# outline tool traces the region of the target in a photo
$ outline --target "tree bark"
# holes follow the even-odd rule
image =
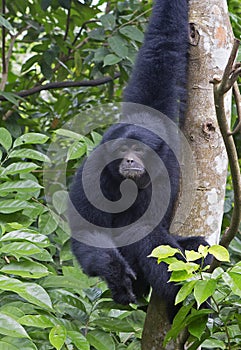
[[[228,161],[224,145],[216,119],[212,81],[215,76],[221,77],[228,60],[233,45],[233,34],[229,20],[227,4],[225,0],[211,0],[203,2],[196,0],[189,0],[190,10],[190,44],[188,98],[188,107],[186,121],[183,131],[193,152],[196,164],[189,164],[189,172],[197,172],[196,182],[190,184],[190,188],[193,192],[193,204],[188,216],[187,209],[190,203],[183,203],[181,194],[171,229],[172,233],[185,236],[204,236],[211,245],[219,242],[223,212],[223,207],[225,195],[227,168]],[[170,325],[167,321],[165,306],[157,296],[152,295],[147,314],[143,332],[142,345],[142,350],[164,350],[162,343]],[[226,95],[226,114],[229,119],[231,115],[231,92]],[[168,350],[183,349],[183,346],[174,343],[169,344]]]

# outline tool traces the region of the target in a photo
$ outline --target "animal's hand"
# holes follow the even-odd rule
[[[136,298],[133,292],[132,282],[136,279],[136,277],[133,271],[130,267],[128,267],[118,276],[116,276],[116,278],[111,280],[108,284],[110,289],[111,289],[112,295],[113,298],[115,302],[121,304],[126,305],[130,303],[134,303],[136,302]]]

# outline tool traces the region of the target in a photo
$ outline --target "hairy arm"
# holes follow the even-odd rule
[[[186,89],[187,73],[188,51],[188,0],[173,0],[169,1],[163,0],[156,0],[145,37],[143,45],[139,51],[134,69],[129,83],[124,93],[124,101],[143,104],[158,110],[165,114],[173,121],[183,123],[186,103]]]

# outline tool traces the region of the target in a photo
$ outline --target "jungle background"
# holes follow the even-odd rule
[[[128,80],[138,49],[141,44],[152,6],[150,1],[128,1],[29,0],[1,0],[1,28],[0,135],[0,338],[0,350],[33,349],[45,350],[54,349],[138,350],[145,317],[146,299],[138,305],[122,307],[114,303],[104,282],[96,278],[89,278],[82,273],[70,250],[69,231],[64,214],[66,210],[66,188],[82,160],[98,144],[105,129],[113,119],[108,120],[108,114],[122,99],[122,92]],[[241,305],[239,301],[241,294],[241,267],[239,263],[241,255],[241,237],[238,233],[230,246],[230,262],[222,266],[222,272],[235,268],[225,279],[213,288],[213,294],[217,294],[218,306],[217,317],[208,322],[206,318],[193,322],[189,330],[195,340],[206,349],[241,349]],[[235,37],[241,39],[241,4],[239,0],[229,0],[228,4]],[[233,203],[233,192],[230,176],[228,176],[222,231],[229,226]],[[241,133],[235,135],[236,147],[241,158]],[[64,162],[67,183],[65,187],[61,178]],[[235,103],[233,106],[232,124],[235,124],[237,116]],[[54,177],[55,187],[48,185]],[[222,275],[220,269],[214,277]],[[76,119],[80,122],[76,128]]]

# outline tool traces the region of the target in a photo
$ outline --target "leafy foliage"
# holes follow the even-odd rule
[[[195,350],[200,346],[205,349],[240,349],[241,344],[240,333],[240,307],[241,285],[241,262],[237,263],[226,269],[219,267],[215,269],[212,273],[207,273],[207,268],[202,269],[202,263],[208,254],[212,254],[217,259],[222,262],[229,262],[229,253],[224,247],[217,245],[210,247],[199,246],[198,252],[190,251],[185,251],[185,255],[179,250],[166,246],[162,246],[155,248],[150,256],[158,259],[158,263],[162,262],[166,263],[171,274],[170,281],[181,283],[182,285],[176,297],[176,304],[183,303],[173,322],[172,328],[167,334],[165,340],[165,345],[172,339],[176,339],[180,332],[186,328],[188,329],[190,335],[188,341],[191,346],[187,349]],[[182,256],[182,260],[179,260],[178,256]],[[195,263],[198,260],[200,264]]]
[[[0,349],[60,349],[135,350],[140,349],[140,340],[145,314],[135,306],[126,308],[114,304],[104,282],[87,276],[82,273],[70,250],[68,226],[66,222],[66,189],[58,175],[59,159],[54,159],[49,146],[57,141],[64,156],[60,161],[65,165],[69,181],[79,163],[100,141],[102,130],[109,122],[107,108],[102,109],[103,103],[120,101],[123,87],[130,73],[136,52],[143,38],[143,32],[152,4],[137,1],[108,3],[103,2],[58,0],[27,1],[7,2],[6,14],[0,17],[0,24],[4,26],[3,39],[5,45],[2,49],[3,57],[9,55],[10,61],[5,60],[0,87],[1,110],[0,132]],[[78,128],[66,129],[65,123],[78,116]],[[56,175],[56,187],[48,191],[46,181]],[[101,78],[117,76],[121,77],[106,84],[101,83]],[[92,116],[88,109],[94,106],[97,113]],[[112,104],[110,104],[110,120],[112,121]],[[45,89],[48,84],[55,84],[53,88]],[[97,123],[98,131],[91,131]],[[69,86],[69,82],[75,83],[76,87]]]
[[[62,349],[101,350],[138,350],[145,313],[134,305],[124,308],[113,303],[106,285],[98,279],[90,278],[83,274],[70,252],[68,227],[65,218],[65,206],[66,190],[57,178],[50,206],[43,171],[48,172],[47,179],[58,174],[58,158],[54,164],[48,149],[50,144],[60,139],[60,149],[64,151],[67,175],[70,179],[77,166],[99,141],[103,130],[110,122],[102,105],[106,103],[111,111],[114,103],[119,102],[137,51],[143,39],[143,34],[151,8],[150,1],[123,1],[35,0],[29,1],[19,0],[6,2],[6,11],[0,15],[0,25],[4,27],[2,31],[2,64],[0,88],[0,237],[0,349],[9,350],[23,349],[32,350]],[[165,246],[154,254],[169,263],[173,280],[184,283],[177,297],[177,302],[185,302],[176,318],[173,329],[166,338],[175,337],[184,325],[188,327],[194,347],[202,344],[211,349],[240,348],[240,269],[241,237],[237,236],[230,246],[231,264],[217,269],[210,275],[205,271],[200,271],[195,262],[197,258],[202,258],[206,251],[186,252],[186,262],[176,261],[175,253]],[[236,37],[241,38],[240,5],[238,0],[228,0],[232,23]],[[228,179],[223,232],[229,224],[232,211],[233,196],[230,177]],[[208,319],[209,310],[193,308],[195,299],[199,305],[211,296],[213,319]],[[74,120],[77,116],[81,129],[65,129],[65,123]],[[211,253],[226,261],[225,254],[217,248]],[[105,84],[98,79],[116,76],[120,77]],[[236,134],[236,145],[240,155],[241,137]],[[233,125],[236,118],[236,111],[233,107]],[[89,130],[97,131],[78,133],[85,130],[87,125]],[[191,315],[186,316],[192,307]]]
[[[43,161],[49,163],[50,159],[43,151],[50,138],[40,133],[26,133],[13,140],[11,135],[7,129],[2,128],[0,143],[3,149],[0,170],[0,226],[1,230],[0,247],[0,292],[1,296],[0,311],[0,347],[7,349],[15,349],[19,346],[29,349],[90,349],[90,346],[98,350],[116,349],[118,345],[122,345],[121,349],[138,349],[140,336],[145,314],[144,312],[131,307],[125,308],[115,305],[111,299],[105,283],[95,278],[90,279],[82,272],[70,253],[68,228],[63,215],[66,208],[64,191],[56,191],[52,208],[46,204],[44,197],[42,177],[38,170],[43,168]],[[84,151],[80,154],[84,156],[90,143],[93,148],[100,139],[100,135],[94,132],[91,139],[75,133],[75,139],[82,143]],[[59,129],[57,134],[64,135],[69,140],[73,138],[73,132]],[[69,159],[79,159],[81,155],[72,151],[68,155]]]

